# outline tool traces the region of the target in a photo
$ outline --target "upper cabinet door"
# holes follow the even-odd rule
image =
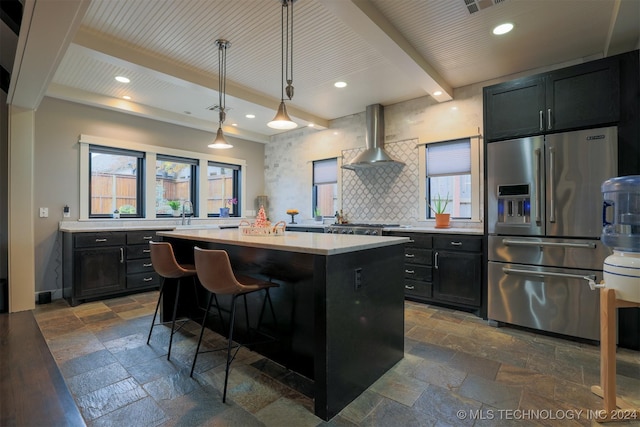
[[[545,85],[543,77],[524,78],[484,88],[484,100],[485,134],[487,141],[539,134],[544,132],[544,120],[542,116],[545,105]]]
[[[618,58],[609,58],[603,60],[595,61],[551,72],[547,76],[546,108],[544,113],[546,117],[546,129],[550,132],[602,125],[614,123],[619,120],[620,106],[620,75]]]

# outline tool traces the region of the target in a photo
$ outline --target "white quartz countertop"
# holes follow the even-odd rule
[[[199,229],[195,230],[160,231],[158,235],[168,237],[199,241],[219,243],[284,251],[324,255],[333,255],[407,243],[410,239],[403,237],[329,234],[288,231],[282,235],[274,236],[252,236],[244,235],[237,229],[204,230]]]

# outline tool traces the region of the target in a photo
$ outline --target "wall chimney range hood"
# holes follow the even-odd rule
[[[395,160],[384,151],[384,109],[382,105],[378,104],[373,104],[366,107],[366,132],[365,134],[366,146],[365,150],[348,163],[343,165],[342,168],[353,170],[368,168],[375,166],[380,166],[396,164],[397,165],[404,165],[404,163]]]

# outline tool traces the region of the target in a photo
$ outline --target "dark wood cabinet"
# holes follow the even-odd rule
[[[482,237],[465,237],[449,235],[447,236],[439,236],[434,238],[433,292],[433,298],[438,301],[475,308],[479,308],[481,304],[482,288]]]
[[[73,307],[83,301],[110,297],[117,295],[143,291],[158,287],[161,280],[152,267],[148,242],[156,237],[156,231],[123,231],[121,232],[95,232],[63,233],[63,294]]]
[[[482,303],[483,271],[482,264],[483,236],[452,235],[388,231],[384,235],[408,237],[410,241],[405,246],[405,272],[403,284],[406,298],[415,301],[445,305],[480,313]]]
[[[620,114],[620,73],[618,57],[611,57],[550,72],[522,78],[484,88],[485,140],[490,141],[606,125],[618,121]]]

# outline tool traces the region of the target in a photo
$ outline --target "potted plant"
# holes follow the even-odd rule
[[[449,194],[447,192],[447,196],[442,199],[439,193],[433,204],[428,203],[429,208],[434,212],[435,216],[436,225],[434,226],[437,228],[448,228],[450,223],[450,214],[445,212],[448,205]]]
[[[180,216],[179,210],[181,205],[181,202],[178,200],[170,200],[172,201],[168,201],[168,204],[171,208],[173,212],[173,216]]]
[[[237,198],[229,198],[225,200],[225,207],[220,208],[220,217],[224,217],[226,218],[230,216],[230,206],[233,205],[237,204]]]
[[[322,222],[323,219],[322,214],[320,208],[316,207],[314,210],[314,220],[318,222]]]

